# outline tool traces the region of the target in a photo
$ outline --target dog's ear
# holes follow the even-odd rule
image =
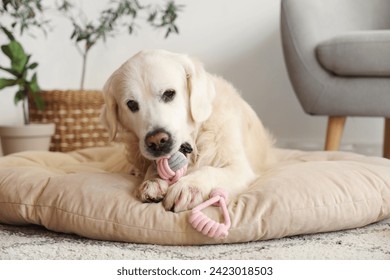
[[[108,130],[110,139],[111,141],[115,139],[117,133],[118,119],[118,106],[116,101],[113,95],[113,90],[112,81],[115,74],[115,72],[107,81],[104,86],[103,89],[103,96],[105,103],[102,108],[101,115],[101,120],[102,122]]]
[[[212,102],[214,98],[215,94],[215,90],[213,82],[210,76],[204,69],[202,64],[198,61],[187,56],[184,56],[182,61],[186,72],[187,80],[187,85],[189,93],[190,99],[190,108],[192,117],[195,122],[202,122],[208,119],[211,114],[212,110]]]

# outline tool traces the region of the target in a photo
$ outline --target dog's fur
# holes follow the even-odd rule
[[[246,188],[262,171],[270,166],[274,160],[271,138],[253,110],[239,95],[232,85],[221,78],[207,73],[199,62],[185,55],[159,50],[149,50],[140,52],[131,58],[112,74],[106,83],[103,91],[105,102],[101,117],[109,130],[111,138],[115,138],[118,130],[123,137],[127,148],[129,161],[134,165],[135,172],[144,176],[144,181],[139,188],[137,194],[142,202],[157,202],[162,200],[165,209],[177,212],[193,208],[206,199],[213,188],[219,187],[224,188],[231,194],[237,194]],[[172,138],[172,146],[168,154],[172,154],[180,149],[181,144],[188,142],[194,150],[189,156],[189,168],[186,176],[171,186],[158,177],[153,162],[158,157],[149,150],[145,140],[149,134],[157,129],[164,129]],[[170,102],[163,102],[165,90],[174,90],[176,94]],[[139,111],[134,112],[126,105],[129,100],[137,102]]]

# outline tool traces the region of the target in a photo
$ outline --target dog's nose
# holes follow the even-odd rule
[[[145,138],[145,143],[149,151],[155,156],[160,156],[169,153],[171,150],[172,145],[172,141],[171,137],[169,133],[162,129],[158,129],[148,133]]]

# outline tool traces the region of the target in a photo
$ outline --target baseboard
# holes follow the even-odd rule
[[[342,151],[352,152],[356,153],[371,156],[382,156],[382,143],[366,142],[343,142],[340,147],[341,152]],[[323,150],[324,146],[323,142],[319,140],[301,140],[279,139],[276,144],[277,147],[289,149],[295,149],[308,151],[312,151]]]

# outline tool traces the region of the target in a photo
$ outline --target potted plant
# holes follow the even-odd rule
[[[41,96],[36,70],[38,63],[30,61],[31,56],[26,53],[21,43],[15,37],[16,29],[19,29],[21,35],[25,31],[34,26],[43,29],[46,22],[42,22],[35,19],[35,12],[42,12],[42,7],[39,0],[30,1],[11,1],[3,0],[0,10],[0,15],[9,15],[13,20],[10,25],[10,29],[0,23],[0,29],[9,42],[1,46],[1,52],[9,61],[9,65],[0,65],[1,74],[0,79],[0,90],[10,87],[16,89],[14,100],[15,104],[22,102],[24,126],[0,126],[0,132],[3,154],[8,154],[26,150],[48,150],[50,139],[54,132],[54,124],[30,124],[28,116],[28,102],[32,101],[39,110],[44,110],[44,103]]]
[[[107,131],[101,124],[99,118],[101,107],[104,101],[100,90],[84,90],[84,83],[86,75],[88,55],[94,46],[100,42],[104,42],[109,38],[113,38],[123,30],[132,35],[138,26],[136,22],[140,15],[144,15],[147,23],[156,28],[166,28],[165,37],[167,37],[172,33],[179,33],[175,22],[182,7],[171,1],[166,3],[165,7],[151,6],[142,6],[138,0],[119,0],[110,2],[107,8],[99,13],[97,20],[88,20],[81,10],[68,1],[64,0],[57,5],[57,10],[68,19],[73,28],[70,38],[74,43],[81,56],[81,78],[79,90],[59,90],[45,91],[42,93],[47,109],[43,112],[39,111],[35,103],[30,103],[30,118],[39,121],[51,118],[56,120],[56,132],[52,144],[53,150],[65,152],[80,148],[108,145],[109,139]]]

